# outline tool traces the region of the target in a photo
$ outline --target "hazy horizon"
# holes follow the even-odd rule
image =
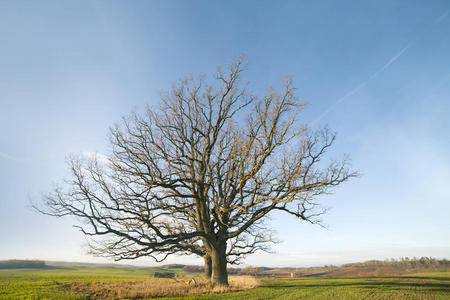
[[[48,266],[71,265],[85,265],[83,264],[92,265],[108,265],[120,267],[159,267],[173,264],[177,264],[191,266],[203,266],[203,264],[200,260],[198,264],[190,263],[185,263],[181,262],[173,263],[162,262],[158,263],[155,262],[145,263],[144,262],[138,263],[131,261],[128,263],[123,261],[109,262],[97,262],[75,261],[46,260],[38,259],[9,259],[5,260],[0,260],[1,261],[12,261],[16,260],[21,261],[44,261]],[[234,265],[229,265],[228,268],[243,268],[251,266],[252,267],[259,267],[282,268],[304,268],[312,267],[337,266],[341,266],[346,264],[357,263],[363,263],[369,261],[389,261],[393,259],[398,260],[405,257],[400,257],[396,258],[392,258],[383,260],[372,260],[356,261],[346,262],[338,264],[323,264],[301,265],[288,265],[284,266],[272,265],[250,265],[246,264]],[[410,260],[415,258],[420,259],[420,257],[408,257]],[[432,258],[435,259],[447,259],[445,258]]]
[[[247,258],[243,265],[264,266],[315,266],[404,257],[422,257],[450,258],[450,191],[446,186],[450,179],[450,3],[446,1],[348,1],[344,2],[260,1],[169,1],[1,1],[0,6],[0,126],[0,259],[34,259],[101,263],[112,261],[87,255],[85,241],[81,233],[71,226],[77,223],[73,218],[53,218],[36,213],[30,207],[30,201],[40,202],[41,193],[51,190],[53,183],[60,183],[67,174],[66,156],[71,155],[109,154],[107,138],[108,128],[135,109],[141,113],[146,105],[154,106],[175,81],[204,72],[209,79],[219,65],[224,65],[243,52],[250,66],[243,76],[252,92],[262,94],[269,86],[280,87],[285,76],[292,76],[298,97],[307,104],[301,120],[315,129],[327,125],[339,133],[331,157],[340,158],[345,152],[350,155],[353,168],[360,171],[361,177],[347,182],[333,194],[322,198],[324,206],[332,208],[323,218],[328,228],[303,223],[283,214],[272,214],[270,224],[282,242],[273,246],[274,254],[258,253]],[[202,258],[172,256],[162,263],[202,264]],[[156,265],[151,258],[118,263]]]

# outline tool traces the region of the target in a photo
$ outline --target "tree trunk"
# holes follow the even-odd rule
[[[217,249],[212,249],[211,253],[212,271],[211,278],[211,282],[213,286],[220,285],[228,285],[227,261],[226,258],[226,242],[222,245],[218,245]]]
[[[206,278],[209,279],[211,278],[212,272],[212,265],[211,256],[208,254],[207,254],[203,257],[204,259],[204,273]]]

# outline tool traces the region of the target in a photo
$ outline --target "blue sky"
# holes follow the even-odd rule
[[[253,92],[262,93],[269,85],[280,86],[285,75],[293,76],[299,98],[308,103],[302,119],[313,127],[328,125],[339,133],[334,154],[350,153],[354,166],[363,176],[348,183],[322,202],[332,210],[323,218],[329,229],[304,224],[283,215],[273,215],[271,223],[282,243],[274,246],[275,254],[257,254],[246,259],[247,265],[296,266],[331,264],[405,256],[429,256],[450,258],[450,191],[447,187],[450,177],[450,3],[446,1],[106,1],[9,1],[0,1],[0,259],[25,258],[99,262],[104,260],[85,255],[84,237],[73,228],[74,219],[56,219],[34,213],[29,207],[29,199],[36,200],[67,174],[65,157],[73,153],[93,152],[108,153],[107,129],[130,111],[157,103],[161,93],[182,77],[201,72],[210,73],[244,51],[250,67],[244,76]],[[173,257],[169,262],[199,263],[194,257]],[[138,264],[154,264],[151,260],[141,259]]]

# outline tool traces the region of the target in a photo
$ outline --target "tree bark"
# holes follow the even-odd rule
[[[213,286],[220,285],[228,285],[227,261],[226,256],[226,243],[219,245],[216,249],[212,249],[211,254],[212,270],[211,279],[211,283]]]
[[[204,274],[207,279],[210,279],[212,274],[212,265],[211,256],[208,254],[207,254],[203,257],[204,259]]]

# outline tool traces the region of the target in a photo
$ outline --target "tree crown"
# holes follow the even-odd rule
[[[241,59],[231,63],[225,71],[219,70],[214,77],[216,85],[207,83],[204,78],[182,80],[163,96],[159,110],[149,106],[143,116],[135,113],[123,118],[121,123],[112,127],[110,132],[111,154],[105,163],[96,158],[71,158],[69,162],[72,177],[64,187],[59,187],[45,196],[45,207],[39,211],[56,216],[73,215],[84,221],[77,227],[87,236],[100,238],[91,239],[92,253],[117,259],[130,259],[150,255],[159,261],[174,253],[195,254],[203,256],[224,245],[228,262],[237,263],[246,255],[259,250],[267,250],[267,243],[274,241],[264,221],[271,211],[282,211],[304,221],[320,225],[320,217],[325,211],[318,202],[318,196],[332,192],[333,188],[357,174],[348,170],[348,160],[332,161],[324,167],[323,162],[319,163],[335,140],[335,135],[326,128],[315,132],[300,123],[299,115],[304,107],[295,96],[292,80],[286,79],[281,93],[271,89],[261,97],[249,94],[245,85],[241,84],[241,76],[246,66]]]

